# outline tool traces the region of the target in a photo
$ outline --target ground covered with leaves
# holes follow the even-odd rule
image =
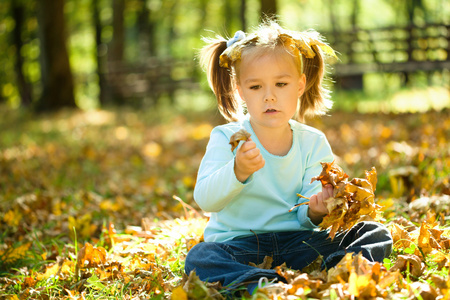
[[[194,203],[192,194],[197,170],[212,128],[223,121],[214,113],[195,113],[145,112],[128,109],[81,112],[66,111],[48,115],[35,115],[2,107],[0,115],[0,299],[222,299],[226,288],[216,284],[200,282],[195,274],[183,275],[184,259],[189,249],[202,240],[202,234],[207,218]],[[450,299],[449,257],[450,214],[450,114],[448,110],[418,114],[365,114],[333,112],[332,116],[310,121],[309,124],[325,132],[337,157],[337,162],[350,177],[364,177],[364,171],[376,166],[378,180],[374,203],[381,206],[382,218],[394,237],[394,252],[381,264],[370,264],[359,255],[345,257],[337,267],[323,271],[312,265],[304,270],[290,270],[282,266],[272,266],[268,261],[260,267],[275,268],[288,281],[274,292],[262,288],[254,298],[287,299],[376,299]]]

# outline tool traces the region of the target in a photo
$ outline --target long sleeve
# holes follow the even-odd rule
[[[320,138],[315,140],[313,144],[310,145],[312,151],[305,157],[305,171],[303,175],[303,183],[300,193],[302,196],[309,197],[321,191],[321,184],[317,181],[310,183],[312,178],[319,175],[322,170],[321,162],[332,162],[334,158],[330,145],[323,134]],[[319,227],[312,223],[308,215],[308,205],[301,205],[298,210],[297,213],[299,221],[302,227],[312,229]],[[300,197],[299,203],[307,201]]]
[[[219,128],[215,128],[212,132],[206,151],[205,155],[201,163],[198,174],[197,181],[194,192],[194,198],[198,205],[206,212],[216,212],[220,211],[243,189],[245,185],[238,181],[234,172],[234,155],[230,150],[229,139],[225,133]]]
[[[201,209],[207,212],[212,212],[204,233],[205,241],[223,242],[241,236],[271,232],[299,230],[312,230],[316,228],[307,215],[308,206],[300,206],[295,212],[289,212],[290,208],[305,199],[299,199],[295,194],[300,193],[305,196],[310,196],[320,191],[320,183],[316,182],[310,184],[311,178],[319,174],[321,170],[320,162],[327,161],[332,161],[333,157],[330,147],[323,133],[313,128],[294,121],[290,122],[293,135],[293,140],[291,149],[286,155],[282,156],[273,155],[265,149],[254,132],[248,119],[241,122],[228,123],[217,127],[213,129],[205,154],[200,165],[193,197]],[[265,162],[264,167],[256,172],[244,183],[238,181],[234,172],[235,155],[236,151],[232,152],[229,143],[230,137],[241,128],[245,129],[252,135],[252,139],[260,150]]]

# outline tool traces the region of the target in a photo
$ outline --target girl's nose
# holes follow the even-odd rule
[[[264,102],[275,101],[276,101],[276,98],[274,94],[271,89],[267,89],[266,92],[264,99]]]

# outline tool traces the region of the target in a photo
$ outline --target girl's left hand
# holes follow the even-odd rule
[[[325,200],[333,196],[333,192],[334,188],[330,183],[322,187],[322,191],[310,197],[308,215],[312,222],[317,225],[317,224],[321,223],[324,216],[329,213],[326,205]]]

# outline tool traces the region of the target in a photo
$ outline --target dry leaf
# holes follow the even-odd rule
[[[425,270],[425,265],[419,256],[413,254],[411,255],[398,255],[398,259],[394,265],[390,270],[392,272],[397,271],[397,270],[401,272],[406,271],[409,269],[410,274],[416,277],[418,277],[422,275]]]
[[[269,256],[265,256],[263,261],[262,263],[257,265],[254,263],[250,262],[249,265],[255,267],[262,269],[270,269],[272,268],[273,258]]]
[[[324,185],[331,184],[334,188],[333,193],[333,197],[325,200],[326,205],[329,212],[323,219],[319,226],[323,229],[330,229],[329,237],[333,240],[337,232],[350,229],[355,223],[365,220],[378,220],[381,213],[381,207],[374,202],[375,197],[374,192],[377,181],[377,173],[374,167],[369,171],[365,172],[366,179],[354,178],[349,183],[347,174],[334,161],[330,163],[321,163],[323,168],[320,175],[312,178],[311,182],[318,180]]]
[[[322,171],[320,175],[312,178],[311,183],[316,180],[321,181],[322,185],[326,185],[328,183],[332,184],[334,187],[339,182],[344,180],[349,177],[348,176],[334,161],[330,163],[325,163],[321,162],[322,167],[323,167]]]
[[[240,141],[246,141],[250,138],[251,134],[249,133],[244,129],[241,129],[235,133],[230,137],[230,141],[229,143],[231,146],[231,151],[234,151],[239,144]]]
[[[106,250],[102,247],[93,247],[90,243],[86,242],[84,247],[78,252],[77,259],[77,267],[81,268],[85,268],[96,267],[103,265],[106,261]]]

